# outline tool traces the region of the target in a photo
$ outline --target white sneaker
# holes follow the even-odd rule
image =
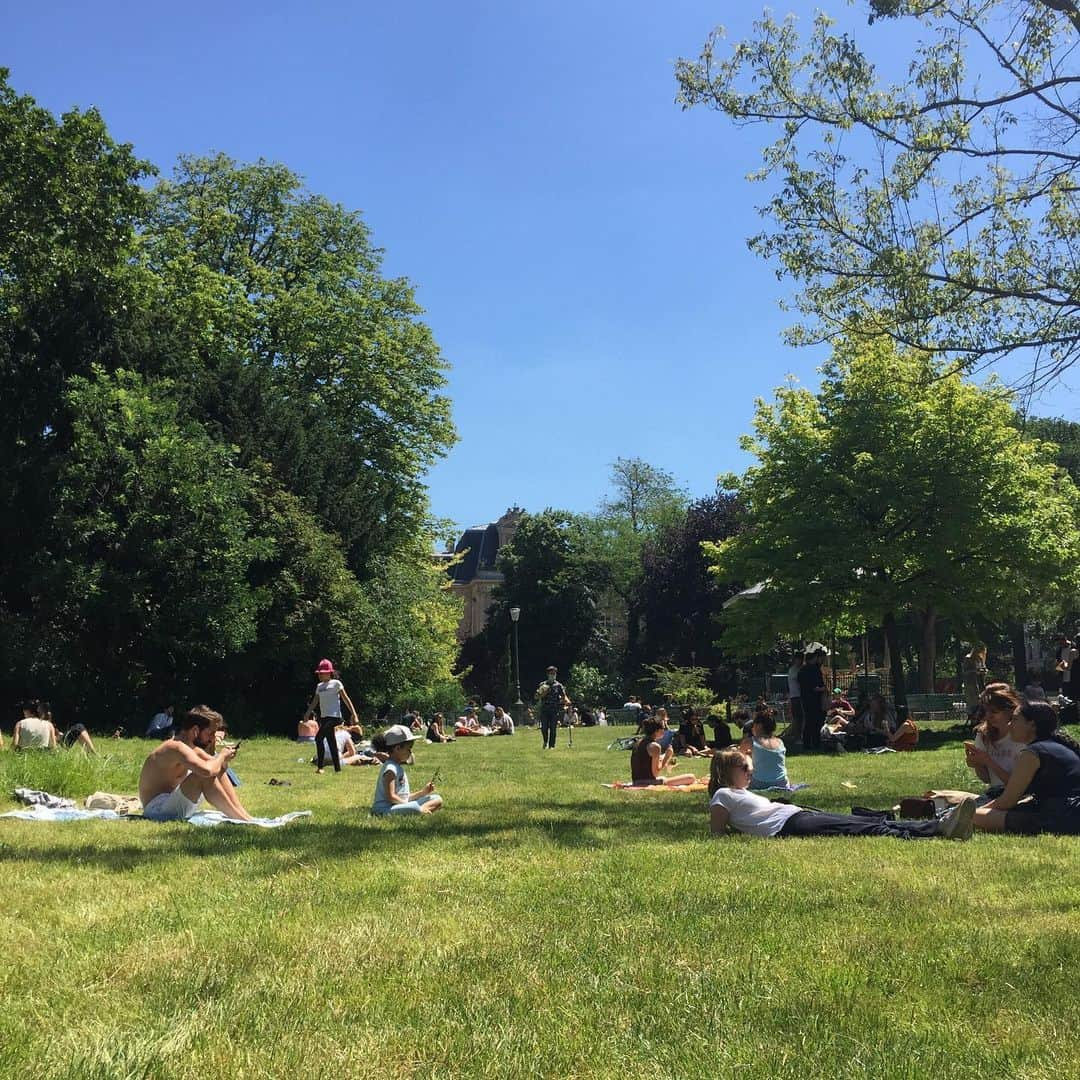
[[[944,814],[938,821],[938,833],[945,838],[965,841],[970,839],[973,833],[973,822],[977,799],[975,795],[970,795]]]

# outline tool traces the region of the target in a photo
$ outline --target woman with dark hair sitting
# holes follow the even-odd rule
[[[642,721],[643,736],[632,750],[630,761],[632,785],[652,785],[683,786],[695,783],[698,779],[692,774],[683,774],[666,777],[661,774],[663,770],[670,767],[675,757],[674,751],[669,747],[666,751],[662,749],[657,737],[665,730],[666,722],[664,718],[649,717]]]
[[[749,787],[761,790],[775,788],[791,788],[786,768],[786,745],[775,734],[777,724],[775,714],[769,710],[755,713],[750,735],[742,741],[738,750],[751,758],[753,767],[753,778]]]
[[[1012,716],[1009,733],[1012,739],[1023,745],[1002,794],[976,812],[975,827],[981,831],[1027,834],[1045,832],[1063,834],[1080,834],[1080,745],[1060,729],[1057,713],[1047,702],[1027,702],[1017,707]]]

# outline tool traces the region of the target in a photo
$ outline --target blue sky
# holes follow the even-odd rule
[[[364,213],[391,274],[409,277],[451,369],[449,387],[461,441],[429,476],[432,510],[461,524],[493,520],[509,505],[590,510],[605,492],[610,462],[635,455],[672,472],[694,495],[711,492],[718,473],[745,465],[737,437],[747,430],[755,396],[768,396],[789,372],[813,386],[821,353],[786,348],[780,334],[791,318],[777,307],[789,288],[745,248],[764,192],[744,179],[757,166],[764,130],[737,131],[715,114],[675,106],[674,61],[697,53],[711,28],[722,21],[735,38],[746,32],[759,5],[706,2],[442,3],[189,3],[182,8],[102,2],[11,5],[0,13],[1,64],[10,67],[13,86],[54,111],[97,105],[114,134],[167,172],[178,154],[224,151],[240,160],[277,159],[305,176],[309,187]],[[809,12],[810,4],[773,5]]]

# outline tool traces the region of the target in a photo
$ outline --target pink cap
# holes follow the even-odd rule
[[[320,675],[331,675],[335,674],[335,669],[331,660],[325,658],[320,661],[315,670],[315,674]]]

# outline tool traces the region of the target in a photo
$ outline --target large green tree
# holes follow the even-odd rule
[[[223,156],[181,159],[172,178],[156,185],[139,255],[156,276],[169,323],[160,360],[163,374],[182,380],[188,406],[218,437],[241,447],[241,460],[266,459],[283,486],[295,492],[342,540],[350,566],[365,577],[369,560],[410,542],[428,518],[424,474],[455,438],[445,394],[444,363],[407,280],[381,275],[381,254],[360,214],[303,189],[300,178],[282,165],[261,162],[243,166]]]
[[[840,347],[826,366],[818,395],[791,384],[779,390],[773,403],[758,402],[753,435],[743,443],[757,461],[743,476],[726,479],[746,505],[746,528],[724,542],[709,546],[720,580],[765,583],[760,595],[729,608],[725,641],[752,651],[772,642],[778,633],[792,638],[829,624],[884,626],[898,695],[905,685],[895,626],[902,613],[915,613],[923,625],[922,680],[931,689],[937,622],[947,616],[959,628],[1023,617],[1038,604],[1065,603],[1079,585],[1075,552],[1080,542],[1080,493],[1054,463],[1054,447],[1019,434],[1008,394],[994,381],[982,387],[965,380],[922,351],[896,350],[886,338]]]
[[[609,496],[602,500],[596,513],[583,517],[580,523],[588,559],[605,570],[609,590],[624,614],[626,626],[625,666],[628,672],[634,671],[640,661],[640,637],[643,608],[643,552],[646,545],[664,528],[678,522],[684,514],[688,499],[671,474],[638,458],[618,458],[611,467]]]
[[[167,698],[209,697],[257,724],[290,725],[319,655],[331,654],[354,678],[354,695],[368,701],[393,701],[450,685],[456,607],[432,561],[423,472],[453,439],[441,359],[406,281],[380,275],[381,256],[359,216],[306,191],[292,172],[275,164],[238,165],[224,157],[182,160],[174,178],[148,191],[141,184],[151,170],[111,137],[94,110],[57,117],[11,90],[0,71],[0,489],[9,517],[8,541],[0,550],[0,687],[10,699],[32,691],[49,695],[65,715],[131,717]]]
[[[1080,126],[1075,65],[1080,8],[1071,0],[860,0],[869,25],[840,32],[826,14],[818,13],[804,39],[793,15],[779,22],[766,13],[749,38],[728,47],[720,30],[711,35],[699,58],[678,63],[679,100],[685,108],[701,105],[718,110],[738,125],[762,124],[776,135],[755,178],[768,182],[770,194],[762,210],[770,225],[749,243],[802,288],[796,301],[808,319],[792,333],[795,341],[891,335],[900,344],[917,345],[969,371],[1017,353],[1033,387],[1049,382],[1080,357]]]
[[[673,522],[663,527],[643,546],[641,599],[645,628],[643,654],[649,661],[688,666],[704,665],[714,677],[714,689],[721,685],[725,657],[717,645],[723,602],[741,588],[738,583],[719,584],[709,570],[709,562],[701,546],[705,542],[720,542],[735,534],[741,526],[744,512],[738,498],[729,492],[722,492],[695,501]]]

